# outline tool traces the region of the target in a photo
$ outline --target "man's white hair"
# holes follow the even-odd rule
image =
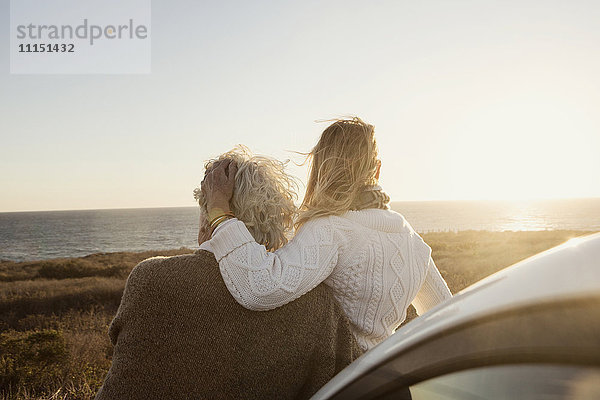
[[[296,179],[286,173],[285,169],[286,163],[269,157],[254,155],[244,146],[239,146],[215,159],[208,160],[205,165],[205,171],[209,172],[220,162],[228,159],[236,162],[238,169],[236,174],[233,195],[230,205],[233,212],[238,219],[243,221],[256,241],[264,246],[269,250],[275,250],[287,243],[292,231],[298,208],[295,204],[297,185]],[[200,189],[196,188],[193,193],[203,212],[207,215],[206,200]]]

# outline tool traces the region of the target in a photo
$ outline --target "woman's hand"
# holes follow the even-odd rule
[[[229,203],[232,197],[234,188],[235,178],[237,167],[236,163],[227,159],[215,164],[213,168],[206,174],[201,184],[201,189],[207,202],[207,208],[209,215],[209,219],[214,218],[216,213],[220,214],[230,212],[230,207]]]

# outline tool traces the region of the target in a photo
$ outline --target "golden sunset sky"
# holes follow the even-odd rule
[[[381,183],[393,200],[512,199],[600,196],[600,2],[596,1],[294,1],[241,1],[215,5],[203,1],[152,1],[152,74],[143,75],[10,75],[8,29],[0,30],[0,187],[0,211],[180,206],[194,206],[192,191],[202,178],[204,161],[241,143],[258,153],[300,161],[291,151],[309,151],[326,125],[314,121],[354,114],[375,125],[383,165]],[[0,13],[8,26],[9,1],[0,2]],[[293,166],[290,171],[305,180],[306,168]]]

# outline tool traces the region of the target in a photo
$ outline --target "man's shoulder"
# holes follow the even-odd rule
[[[183,299],[199,299],[205,304],[213,304],[221,306],[228,303],[231,310],[237,310],[241,313],[248,312],[243,307],[238,305],[226,287],[219,268],[213,253],[201,250],[196,253],[169,257],[153,257],[140,262],[132,271],[128,279],[128,286],[146,301],[154,301],[158,297],[179,301]],[[329,289],[325,284],[321,284],[297,299],[283,306],[270,311],[261,312],[261,316],[277,315],[281,318],[317,319],[322,318],[338,306]]]
[[[214,267],[218,268],[218,265],[213,254],[206,251],[201,250],[194,253],[167,257],[163,256],[158,256],[149,258],[142,261],[134,267],[129,276],[128,280],[140,282],[160,280],[168,277],[172,278],[189,274],[190,270],[197,271],[201,271],[210,270]]]
[[[173,256],[156,256],[148,258],[138,263],[134,269],[147,269],[160,268],[160,266],[171,265],[194,262],[208,262],[214,259],[214,255],[207,251],[203,250],[199,250],[193,253]]]

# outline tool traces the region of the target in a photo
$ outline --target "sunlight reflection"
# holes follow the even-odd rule
[[[545,217],[539,208],[538,202],[534,201],[506,201],[506,211],[507,215],[503,223],[501,223],[500,230],[509,231],[534,230],[541,230],[552,229],[552,224]]]

